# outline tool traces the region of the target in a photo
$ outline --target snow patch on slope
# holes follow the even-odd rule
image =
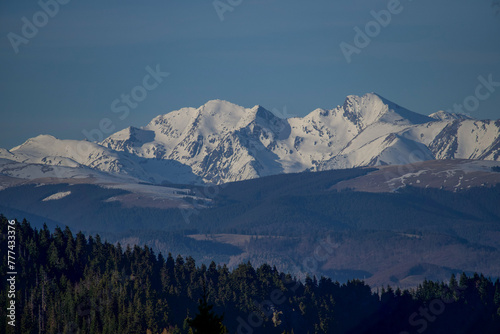
[[[64,192],[59,192],[49,196],[43,199],[42,201],[45,201],[58,200],[68,196],[71,194],[71,191],[68,191]]]

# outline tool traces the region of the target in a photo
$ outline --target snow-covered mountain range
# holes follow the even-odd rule
[[[115,133],[98,144],[86,141],[60,140],[46,134],[30,139],[23,144],[10,150],[0,149],[0,173],[10,176],[32,178],[41,173],[57,177],[72,177],[76,168],[154,183],[221,183],[249,179],[273,174],[369,166],[403,164],[436,159],[457,159],[500,160],[500,121],[476,120],[464,115],[453,114],[442,111],[426,116],[412,112],[373,93],[362,96],[348,96],[343,105],[330,110],[316,109],[304,117],[282,119],[259,105],[249,109],[225,101],[213,100],[198,108],[185,108],[155,117],[149,124],[141,128],[130,127]]]

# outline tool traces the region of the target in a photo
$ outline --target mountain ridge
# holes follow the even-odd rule
[[[219,184],[277,174],[370,166],[406,164],[421,161],[440,159],[461,159],[500,160],[500,121],[476,120],[466,116],[439,111],[428,116],[413,112],[373,92],[362,96],[348,95],[343,104],[329,110],[318,108],[303,117],[281,118],[258,104],[248,109],[224,100],[211,100],[198,108],[188,107],[157,116],[143,127],[129,127],[114,133],[100,142],[60,140],[50,135],[37,136],[10,150],[0,150],[0,158],[31,164],[41,164],[77,168],[85,166],[109,173],[129,176],[141,181],[156,183],[212,183]]]

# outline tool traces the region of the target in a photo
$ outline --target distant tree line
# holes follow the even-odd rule
[[[414,290],[402,290],[389,287],[374,291],[362,281],[353,280],[340,284],[327,278],[308,277],[302,282],[265,264],[257,268],[245,262],[230,272],[227,267],[214,264],[197,266],[191,257],[155,254],[150,248],[137,246],[125,248],[102,241],[99,236],[87,237],[81,233],[74,235],[69,228],[56,228],[52,233],[46,226],[39,230],[33,229],[25,219],[22,223],[16,222],[16,327],[10,326],[5,316],[0,317],[0,327],[9,333],[274,333],[422,333],[500,333],[500,283],[479,274],[452,276],[448,283],[426,281]],[[0,215],[1,238],[0,245],[2,257],[0,268],[2,275],[7,274],[7,238],[8,220]],[[9,300],[7,280],[2,278],[0,292],[0,305],[4,310]]]

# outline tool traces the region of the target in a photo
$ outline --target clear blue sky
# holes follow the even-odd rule
[[[109,118],[117,130],[130,126],[144,126],[155,116],[186,106],[198,107],[211,99],[223,99],[247,107],[259,104],[269,109],[286,110],[289,115],[303,116],[318,107],[332,108],[342,103],[347,95],[375,92],[414,111],[425,114],[452,107],[475,93],[479,74],[500,82],[500,17],[492,6],[494,0],[413,0],[401,0],[401,9],[359,54],[353,54],[351,63],[347,63],[339,45],[342,41],[353,45],[356,26],[364,30],[367,23],[374,19],[369,12],[387,9],[390,1],[384,0],[247,0],[225,12],[221,21],[212,1],[148,0],[71,1],[59,7],[59,12],[45,24],[36,1],[5,0],[0,3],[0,147],[11,148],[40,133],[49,134],[65,139],[83,139],[82,130],[97,128],[101,119]],[[147,66],[154,67],[171,74],[122,120],[111,109],[112,102],[142,83]],[[500,119],[500,86],[470,114],[477,118]],[[12,32],[22,37],[23,16],[32,22],[34,14],[41,21],[38,33],[25,44],[19,44],[17,54],[7,36]]]

